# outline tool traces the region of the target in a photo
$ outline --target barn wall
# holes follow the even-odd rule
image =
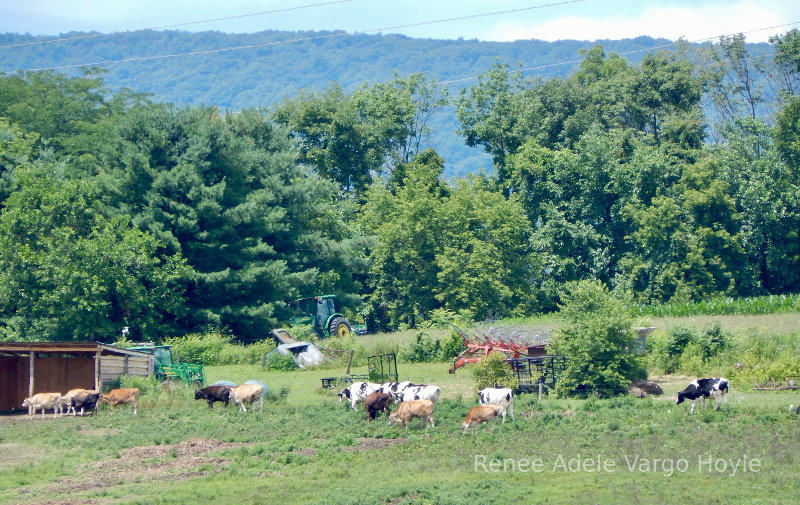
[[[34,364],[34,393],[49,392],[56,392],[65,393],[70,389],[80,388],[85,389],[94,389],[94,356],[81,357],[56,355],[41,357],[37,354]]]
[[[0,356],[0,411],[7,411],[16,408],[22,409],[21,404],[27,396],[29,384],[29,360],[28,356]]]
[[[107,356],[103,355],[101,359],[100,371],[102,387],[106,387],[114,381],[121,375],[136,376],[147,377],[153,373],[153,357],[124,356]]]

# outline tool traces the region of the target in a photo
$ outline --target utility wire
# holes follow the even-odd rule
[[[542,65],[520,69],[519,72],[530,72],[558,66],[577,64],[582,63],[582,59],[573,60]],[[640,49],[617,53],[622,56],[672,47],[676,46],[681,42],[676,42],[667,44]],[[785,27],[800,24],[800,21],[795,21],[790,23],[755,29],[743,32],[736,32],[743,34],[751,33]],[[477,79],[481,76],[472,76],[463,78],[440,81],[437,84],[449,84],[468,81]],[[723,34],[715,36],[696,39],[686,42],[691,43],[698,43],[717,39],[728,36],[731,36],[735,34]]]
[[[22,43],[5,45],[0,46],[0,49],[12,48],[76,40],[100,37],[104,37],[121,33],[135,33],[140,31],[157,30],[187,26],[250,17],[301,10],[302,9],[352,2],[354,0],[336,0],[333,1],[265,11],[254,13],[202,20],[138,29],[128,32],[117,32],[109,34],[98,33],[38,41],[34,41]]]
[[[339,32],[330,34],[257,44],[248,45],[171,54],[125,58],[117,60],[108,60],[86,63],[23,69],[16,69],[23,71],[32,71],[57,70],[94,66],[100,66],[131,62],[152,60],[197,55],[219,53],[245,49],[250,49],[291,43],[329,38],[351,36],[398,29],[422,26],[441,23],[521,12],[575,3],[585,2],[590,0],[565,0],[556,2],[520,8],[449,18],[385,27],[362,31],[350,32]]]

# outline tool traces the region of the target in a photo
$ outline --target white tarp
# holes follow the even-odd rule
[[[318,347],[310,342],[296,342],[298,343],[281,344],[268,354],[279,353],[283,355],[292,356],[299,367],[303,368],[320,364],[326,359]]]

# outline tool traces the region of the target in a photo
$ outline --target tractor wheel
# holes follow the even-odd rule
[[[351,327],[347,321],[344,317],[335,317],[331,322],[328,329],[330,336],[337,336],[341,338],[344,338],[349,336],[351,332]]]

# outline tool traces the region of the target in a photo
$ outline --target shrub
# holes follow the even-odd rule
[[[439,340],[433,340],[431,336],[424,332],[418,332],[409,349],[401,353],[400,358],[411,363],[433,362],[441,360],[441,345]]]
[[[296,362],[292,356],[275,353],[266,357],[265,358],[265,366],[268,370],[279,371],[293,371],[298,369]]]
[[[614,296],[601,283],[594,281],[582,281],[568,284],[563,296],[564,304],[560,308],[565,321],[551,342],[553,352],[566,356],[567,365],[556,384],[556,393],[585,395],[596,393],[602,395],[611,395],[625,393],[631,381],[647,376],[636,355],[631,352],[635,335],[629,310],[624,301]]]
[[[226,344],[230,344],[230,337],[217,332],[201,334],[192,334],[181,337],[173,337],[165,340],[165,344],[172,346],[173,359],[177,361],[210,365],[217,364],[218,357]]]
[[[519,382],[510,366],[506,361],[506,356],[500,352],[492,352],[472,368],[473,376],[478,390],[488,387],[499,386],[504,386],[515,390],[519,388]]]

